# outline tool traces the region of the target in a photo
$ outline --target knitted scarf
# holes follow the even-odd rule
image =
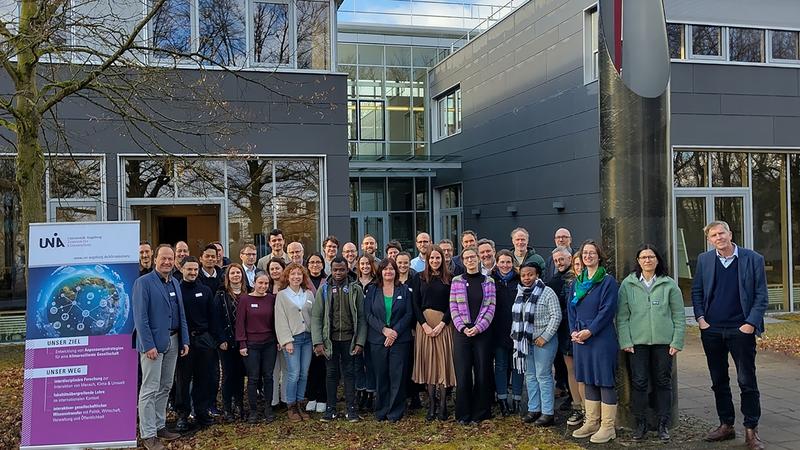
[[[534,313],[535,306],[545,287],[544,283],[541,279],[537,279],[533,286],[526,287],[521,284],[518,287],[517,296],[512,307],[512,319],[511,338],[513,342],[513,367],[520,373],[524,373],[526,366],[526,357],[530,352],[531,345],[533,345]]]
[[[576,307],[580,302],[596,284],[599,284],[603,279],[606,273],[605,267],[600,266],[591,278],[588,277],[588,271],[585,267],[575,281],[575,289],[573,298],[571,300],[571,304]]]

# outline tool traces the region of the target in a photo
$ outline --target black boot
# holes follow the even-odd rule
[[[355,394],[355,400],[356,406],[359,412],[365,412],[366,396],[366,391],[362,390],[357,390]]]
[[[184,414],[182,414],[178,416],[178,417],[175,428],[177,432],[182,433],[188,431],[189,427],[188,417]]]
[[[447,402],[448,398],[447,393],[447,389],[443,385],[440,389],[438,400],[438,407],[437,416],[440,421],[444,421],[448,420],[449,414],[447,408]]]
[[[410,398],[409,407],[410,410],[416,410],[422,408],[422,403],[420,399],[419,395],[420,394],[415,392],[411,394]]]
[[[511,414],[507,401],[507,399],[498,399],[497,402],[500,412],[503,417],[507,417]]]
[[[520,414],[520,415],[524,413],[522,405],[520,400],[515,399],[512,403],[512,408],[513,414]]]
[[[636,416],[636,423],[632,437],[636,441],[644,439],[647,433],[648,425],[646,417],[640,416]]]
[[[426,417],[426,421],[433,421],[436,417],[436,389],[435,385],[428,385],[427,389],[428,397],[428,411]]]
[[[670,435],[668,430],[669,418],[667,417],[659,417],[658,432],[659,438],[663,441],[670,441]]]
[[[274,415],[272,406],[268,403],[265,407],[264,417],[264,421],[267,423],[272,423],[275,419],[275,415]]]
[[[374,412],[374,401],[375,393],[373,392],[365,392],[365,410],[368,412]]]

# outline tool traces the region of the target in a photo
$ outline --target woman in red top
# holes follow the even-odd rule
[[[279,346],[277,342],[274,313],[276,296],[269,289],[270,281],[268,275],[262,273],[257,275],[253,292],[248,295],[242,295],[237,305],[236,324],[236,339],[239,344],[240,353],[244,358],[247,371],[247,389],[250,412],[248,418],[248,423],[257,423],[259,419],[258,413],[255,409],[259,382],[262,382],[261,391],[265,393],[272,392],[273,378],[273,371]],[[269,400],[265,407],[264,420],[268,423],[275,419]]]

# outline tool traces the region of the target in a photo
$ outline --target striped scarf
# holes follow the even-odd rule
[[[526,287],[521,284],[518,287],[517,295],[512,308],[512,319],[511,338],[513,342],[513,367],[520,373],[524,373],[526,368],[526,358],[530,351],[530,347],[533,343],[534,313],[535,306],[545,287],[544,282],[538,278],[532,287]]]

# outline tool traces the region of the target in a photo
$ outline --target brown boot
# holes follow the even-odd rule
[[[142,444],[145,449],[150,450],[165,450],[165,448],[158,437],[149,437],[151,438],[146,438],[142,440]]]
[[[721,424],[719,427],[712,431],[705,437],[705,441],[712,442],[724,441],[729,440],[735,439],[735,429],[733,425]]]
[[[297,405],[297,403],[289,403],[287,406],[287,411],[288,417],[291,422],[298,422],[302,421],[302,417],[301,416],[298,412]]]
[[[761,450],[765,449],[765,446],[759,437],[757,428],[746,428],[745,442],[749,450]]]
[[[298,402],[297,410],[298,408],[298,413],[301,417],[302,420],[310,420],[310,415],[306,412],[306,408],[308,403],[308,400],[303,399],[305,400]]]

